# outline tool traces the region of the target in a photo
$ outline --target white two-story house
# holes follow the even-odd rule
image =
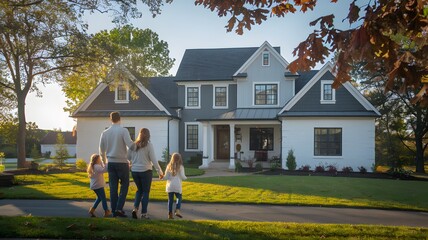
[[[107,125],[109,111],[120,111],[127,127],[143,126],[157,131],[151,135],[159,156],[168,145],[170,152],[178,151],[186,158],[200,153],[203,159],[201,168],[208,168],[213,161],[225,160],[229,162],[229,168],[234,169],[236,160],[255,159],[259,161],[267,161],[275,157],[280,157],[284,169],[288,151],[292,149],[296,158],[297,166],[309,165],[313,168],[320,164],[334,164],[339,169],[350,166],[355,169],[362,166],[369,170],[374,162],[375,119],[380,113],[348,82],[336,90],[332,88],[334,77],[331,64],[326,64],[322,69],[293,74],[287,70],[288,63],[280,54],[280,50],[265,42],[259,47],[247,48],[199,49],[187,49],[175,77],[163,78],[151,78],[148,87],[140,85],[142,100],[136,104],[131,98],[127,104],[113,102],[118,93],[108,91],[107,85],[92,96],[73,115],[77,120],[78,146],[76,151],[87,154],[91,151],[79,151],[81,147],[87,149],[86,144],[80,147],[79,141],[86,139],[78,134],[83,129],[87,129],[88,122],[104,121],[97,137]],[[102,98],[105,106],[93,104],[98,98]],[[168,85],[168,88],[157,87],[161,82]],[[147,114],[147,111],[157,112],[156,116]],[[87,111],[97,112],[91,114]]]

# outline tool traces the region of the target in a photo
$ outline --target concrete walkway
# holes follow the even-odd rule
[[[317,207],[285,206],[266,205],[226,204],[186,203],[184,200],[182,207],[182,213],[185,220],[231,220],[254,221],[273,221],[286,222],[309,223],[365,224],[422,227],[428,228],[428,213],[424,212],[382,210],[372,209],[337,208]],[[24,216],[28,215],[37,216],[83,217],[88,217],[87,212],[93,202],[87,201],[57,200],[16,200],[2,199],[0,202],[0,215],[7,216]],[[149,215],[151,219],[167,219],[167,202],[150,202],[149,207]],[[133,206],[133,202],[127,202],[124,209],[129,217]],[[97,215],[102,217],[102,209],[100,204],[97,210]]]

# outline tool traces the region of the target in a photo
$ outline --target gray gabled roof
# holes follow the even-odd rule
[[[76,140],[77,140],[76,136],[71,132],[64,132],[50,131],[41,139],[40,144],[45,144],[43,145],[49,144],[47,145],[53,144],[57,144],[57,137],[58,133],[62,134],[64,138],[64,143],[67,144],[76,144]]]
[[[228,48],[206,49],[187,49],[184,54],[176,75],[176,81],[196,81],[219,80],[233,80],[233,76],[238,69],[260,48],[257,47],[251,47],[247,48]],[[274,47],[276,51],[280,52],[280,47]]]
[[[197,121],[220,120],[275,120],[277,119],[277,115],[281,108],[240,108],[221,114],[218,116],[210,118],[201,118],[197,119]]]
[[[298,71],[298,76],[299,76],[295,81],[295,94],[296,94],[312,79],[319,70],[309,70],[311,71],[299,72]]]
[[[130,99],[129,103],[125,105],[121,104],[120,106],[113,101],[114,93],[110,93],[107,95],[103,95],[101,99],[111,99],[108,101],[102,101],[103,103],[102,107],[90,105],[87,110],[75,112],[72,117],[108,117],[111,111],[120,111],[121,116],[134,117],[139,117],[143,116],[146,117],[169,116],[167,112],[158,109],[152,103],[148,104],[149,98],[142,96],[136,100]],[[176,83],[174,81],[174,77],[160,77],[142,78],[136,76],[137,80],[142,82],[147,89],[167,110],[173,117],[177,116],[175,109],[173,108],[177,106],[177,97],[178,91]],[[105,93],[102,93],[96,98],[100,98],[100,95]]]

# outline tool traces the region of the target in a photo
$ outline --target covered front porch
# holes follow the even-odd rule
[[[231,169],[235,169],[235,165],[236,161],[240,161],[245,167],[249,164],[255,164],[260,162],[264,168],[270,167],[270,160],[276,158],[280,158],[281,152],[281,141],[282,137],[281,122],[277,120],[268,120],[250,121],[246,121],[201,121],[202,125],[202,141],[203,153],[201,169],[214,168],[222,169],[226,168]]]

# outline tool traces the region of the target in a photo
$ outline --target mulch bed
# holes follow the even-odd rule
[[[403,178],[398,178],[386,173],[368,172],[364,173],[358,172],[337,172],[333,173],[325,171],[326,172],[303,171],[295,170],[297,171],[292,171],[288,170],[280,169],[271,170],[271,169],[258,172],[253,168],[242,168],[242,172],[253,172],[257,174],[264,175],[277,175],[300,176],[315,176],[338,177],[342,177],[365,178],[388,179],[396,180],[395,179],[407,180],[428,181],[428,178],[424,177],[412,176],[414,175]]]

